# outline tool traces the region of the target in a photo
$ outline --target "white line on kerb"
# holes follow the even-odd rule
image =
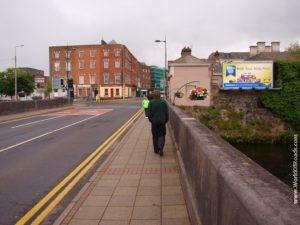
[[[58,116],[50,118],[45,119],[32,122],[19,125],[12,127],[10,128],[16,128],[29,125],[36,123],[45,121],[54,119],[59,118],[63,116],[66,116],[64,115],[60,115],[62,116]]]
[[[1,149],[0,148],[0,153],[8,150],[21,145],[37,139],[53,133],[64,129],[72,126],[77,124],[88,120],[103,114],[98,114],[90,117],[76,122],[65,126],[54,130],[43,134],[30,139],[24,141],[14,145]]]

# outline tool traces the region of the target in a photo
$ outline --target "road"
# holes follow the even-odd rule
[[[140,102],[135,101],[121,101],[113,103],[104,103],[98,104],[80,105],[75,108],[48,114],[40,115],[25,119],[0,124],[0,225],[14,224],[61,181],[66,177],[100,145],[106,140],[120,127],[134,115],[140,108]],[[77,192],[81,185],[76,185],[77,189],[72,191],[72,196],[67,196],[71,199]],[[69,200],[65,200],[66,205]]]

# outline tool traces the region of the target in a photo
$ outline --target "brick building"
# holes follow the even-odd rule
[[[151,90],[151,67],[146,65],[145,63],[140,63],[139,67],[138,78],[138,91],[137,95],[140,96],[147,96],[149,93],[150,88]]]
[[[107,43],[102,40],[101,44],[87,45],[57,46],[49,47],[49,53],[50,77],[58,77],[64,80],[65,85],[68,78],[73,80],[74,96],[80,98],[94,98],[97,94],[102,98],[122,98],[135,97],[137,94],[139,73],[141,65],[132,53],[128,49],[125,45],[119,44],[114,41]],[[144,86],[144,79],[141,79],[141,86]]]

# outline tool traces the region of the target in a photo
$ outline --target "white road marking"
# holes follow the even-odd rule
[[[12,127],[10,128],[16,128],[29,125],[36,123],[37,123],[49,120],[55,119],[66,115],[60,115],[62,116],[58,116],[50,118],[45,119],[32,122],[19,125]]]
[[[103,113],[99,114],[98,114],[87,118],[76,122],[62,127],[49,132],[43,134],[30,139],[24,141],[8,147],[1,149],[0,148],[0,153],[8,150],[21,145],[37,139],[45,136],[56,132],[64,129],[75,125],[88,120],[98,116],[101,115],[103,115]]]

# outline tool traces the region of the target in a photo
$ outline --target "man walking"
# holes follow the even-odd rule
[[[152,133],[153,141],[154,152],[160,154],[160,156],[163,156],[163,150],[165,142],[166,128],[166,123],[168,122],[169,118],[169,112],[168,107],[166,101],[162,100],[160,97],[160,91],[156,90],[153,93],[153,100],[151,100],[148,106],[148,118],[151,123],[151,129]]]

